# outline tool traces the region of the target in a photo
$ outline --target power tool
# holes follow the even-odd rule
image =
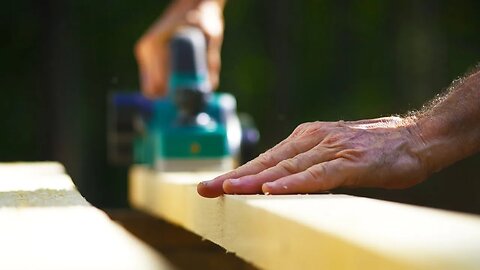
[[[178,29],[170,40],[170,72],[166,97],[153,100],[148,99],[138,92],[116,93],[110,97],[108,140],[110,160],[116,163],[130,163],[146,165],[159,171],[171,172],[184,171],[192,172],[199,171],[227,171],[237,167],[240,156],[240,148],[244,149],[244,155],[250,154],[259,137],[256,129],[252,124],[243,127],[236,112],[236,101],[232,94],[213,92],[209,81],[207,63],[207,46],[205,36],[199,29],[192,27],[186,27]],[[242,121],[246,123],[252,123],[252,121]],[[243,160],[250,158],[245,156]]]

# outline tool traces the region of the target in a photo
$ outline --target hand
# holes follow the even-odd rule
[[[217,177],[210,181],[201,182],[197,188],[199,194],[205,197],[215,197],[225,194],[253,194],[262,192],[266,194],[287,194],[312,193],[328,191],[338,187],[364,187],[405,188],[416,184],[425,179],[430,174],[420,153],[424,146],[422,139],[419,135],[413,118],[388,117],[376,119],[347,122],[320,122],[306,123],[298,126],[290,136],[274,147],[248,163],[228,173]]]
[[[169,70],[168,69],[168,42],[170,37],[177,27],[185,25],[194,26],[200,28],[204,33],[207,39],[208,50],[207,53],[207,60],[211,84],[214,90],[218,86],[220,67],[220,51],[223,38],[223,12],[224,0],[176,0],[166,11],[151,27],[140,39],[135,46],[135,54],[139,67],[141,86],[143,92],[146,96],[153,97],[162,96],[166,94],[166,90]]]

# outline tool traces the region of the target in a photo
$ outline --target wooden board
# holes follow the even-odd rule
[[[159,269],[171,269],[169,263],[162,257],[108,218],[106,214],[90,205],[80,194],[60,163],[16,163],[0,164],[0,269]]]
[[[210,179],[218,174],[206,173],[157,173],[140,166],[134,166],[130,172],[130,201],[134,207],[182,226],[219,245],[261,268],[268,269],[480,269],[480,216],[471,215],[345,195],[301,195],[279,196],[253,195],[248,196],[230,195],[215,199],[201,198],[196,191],[196,183],[201,180]]]

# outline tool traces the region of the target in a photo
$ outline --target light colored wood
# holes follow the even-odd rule
[[[60,163],[14,163],[0,164],[0,269],[155,269],[171,269],[167,261],[121,227],[109,219],[106,214],[90,205],[80,194]]]
[[[182,226],[219,245],[261,268],[268,269],[480,269],[480,216],[471,215],[345,195],[301,195],[279,196],[252,195],[248,196],[228,195],[215,199],[201,198],[196,191],[197,181],[210,179],[218,174],[212,173],[156,173],[139,165],[130,170],[130,202],[137,208]]]

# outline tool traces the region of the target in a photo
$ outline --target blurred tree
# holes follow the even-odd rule
[[[383,1],[379,0],[359,1],[335,0],[269,1],[229,1],[225,11],[226,25],[220,89],[234,93],[238,100],[239,110],[252,113],[262,133],[261,151],[270,147],[289,134],[299,122],[321,120],[356,119],[402,113],[418,107],[480,60],[480,15],[480,2],[473,0],[451,1]],[[0,71],[1,85],[0,114],[5,124],[0,136],[0,160],[58,160],[65,164],[82,193],[95,205],[109,207],[126,205],[126,168],[111,167],[106,160],[106,98],[110,91],[138,88],[137,68],[132,52],[135,41],[163,10],[169,1],[145,1],[121,0],[48,1],[17,0],[7,2],[0,11],[3,39]],[[474,166],[480,161],[478,155],[455,165],[415,188],[403,191],[363,190],[342,190],[350,193],[431,206],[480,213],[480,182]]]

